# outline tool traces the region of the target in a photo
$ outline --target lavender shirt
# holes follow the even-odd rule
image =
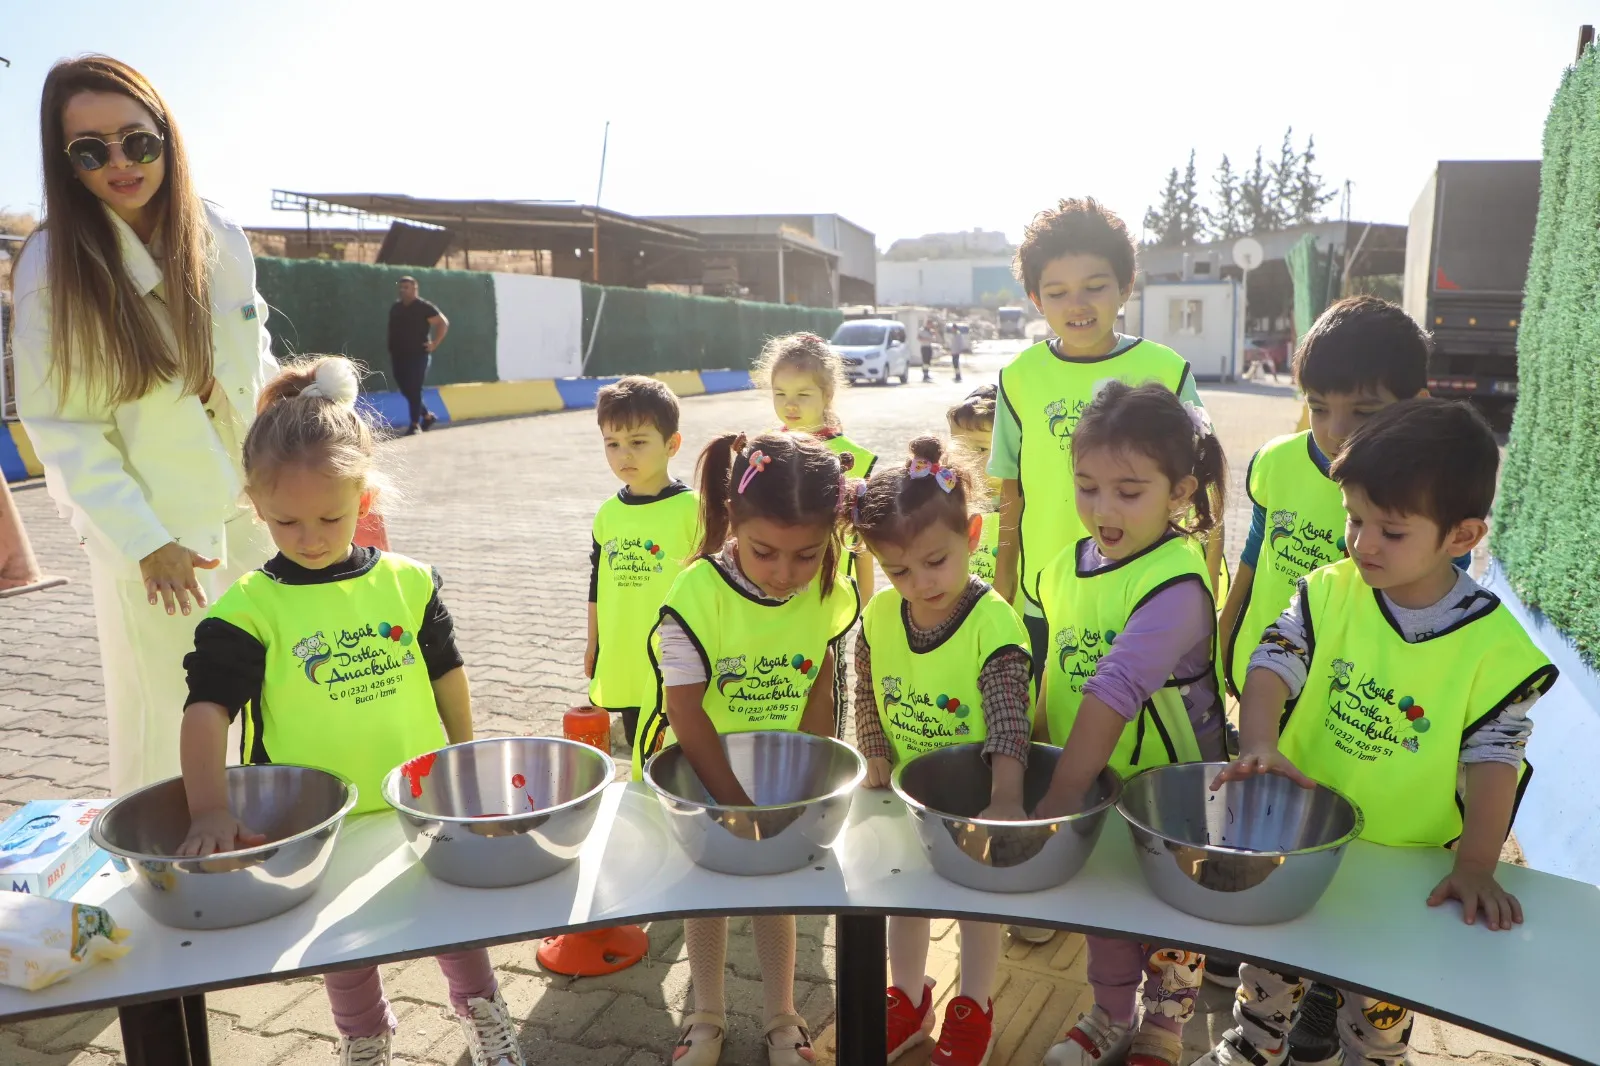
[[[1200,582],[1186,581],[1159,592],[1132,614],[1110,651],[1099,660],[1094,673],[1084,684],[1084,694],[1095,696],[1131,722],[1145,701],[1171,678],[1206,674],[1206,678],[1179,689],[1197,738],[1205,738],[1221,728],[1224,712],[1210,665],[1216,618],[1213,600]],[[1091,570],[1110,564],[1091,537],[1080,554],[1080,569]]]

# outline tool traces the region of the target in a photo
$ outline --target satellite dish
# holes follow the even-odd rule
[[[1232,250],[1233,259],[1236,265],[1247,272],[1259,267],[1264,260],[1264,250],[1260,242],[1251,237],[1243,237],[1234,243]]]

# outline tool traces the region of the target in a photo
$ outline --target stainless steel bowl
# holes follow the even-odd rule
[[[467,887],[492,888],[524,884],[549,877],[574,862],[597,817],[603,790],[614,779],[615,767],[609,756],[592,746],[556,737],[514,737],[478,740],[450,746],[416,760],[416,774],[405,772],[412,763],[394,769],[383,779],[383,796],[399,817],[408,842],[429,873],[443,881]]]
[[[136,903],[159,923],[184,929],[220,929],[245,925],[279,915],[311,897],[320,883],[343,821],[358,799],[356,786],[333,773],[296,765],[251,765],[226,770],[229,810],[250,828],[267,836],[269,844],[195,859],[175,857],[191,825],[182,777],[153,784],[111,802],[91,826],[92,840],[107,852]]]
[[[1038,891],[1060,886],[1080,871],[1093,850],[1106,817],[1120,790],[1120,781],[1114,771],[1104,771],[1095,782],[1084,811],[1063,818],[1014,822],[982,820],[977,817],[990,803],[992,775],[979,744],[961,744],[928,752],[897,767],[891,779],[892,788],[905,802],[919,838],[935,872],[950,881],[980,891],[1014,893]],[[1031,811],[1048,789],[1061,748],[1035,742],[1031,748],[1024,780],[1024,808]]]
[[[866,762],[849,744],[796,731],[761,731],[726,734],[720,739],[737,779],[756,804],[750,808],[716,805],[677,744],[653,755],[644,768],[644,778],[656,796],[671,832],[695,864],[720,872],[741,875],[782,874],[814,863],[842,832],[855,789],[866,775]]]
[[[1217,793],[1210,790],[1211,782],[1226,763],[1197,763],[1151,768],[1126,780],[1118,807],[1131,831],[1140,866],[1153,892],[1166,903],[1197,917],[1230,924],[1269,924],[1295,919],[1312,908],[1334,877],[1348,843],[1362,833],[1363,815],[1353,803],[1330,788],[1305,789],[1280,775],[1264,775],[1227,783]]]

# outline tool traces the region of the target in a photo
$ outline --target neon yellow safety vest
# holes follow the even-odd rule
[[[824,443],[836,454],[850,453],[854,458],[852,469],[845,474],[846,478],[853,481],[866,479],[871,475],[877,461],[876,454],[856,444],[841,434],[824,439]],[[849,549],[859,546],[859,538],[852,534],[845,538],[845,550],[841,556],[839,572],[853,578],[857,554]]]
[[[994,581],[998,550],[999,516],[998,512],[985,512],[982,517],[982,531],[977,549],[969,554],[969,573],[992,585]]]
[[[1204,562],[1185,537],[1172,536],[1133,556],[1086,572],[1077,565],[1088,538],[1057,556],[1041,575],[1042,604],[1050,636],[1042,690],[1053,744],[1065,745],[1078,711],[1085,683],[1137,609],[1160,591],[1186,581],[1196,581],[1211,595]],[[1179,689],[1215,675],[1215,640],[1212,636],[1213,665],[1193,678],[1171,678],[1147,700],[1136,718],[1126,725],[1108,764],[1122,776],[1151,766],[1200,760],[1199,746]]]
[[[817,683],[830,644],[850,629],[860,612],[854,582],[838,581],[825,599],[817,579],[808,589],[781,603],[758,598],[744,591],[710,559],[701,558],[690,565],[673,584],[659,615],[675,619],[695,644],[709,679],[701,704],[718,733],[798,728],[813,684]],[[657,664],[655,704],[641,722],[634,750],[634,777],[641,780],[643,763],[658,745],[674,743],[667,721],[665,681]],[[659,639],[653,629],[650,648],[653,663],[659,664]],[[820,683],[832,686],[832,677],[820,677]]]
[[[1249,660],[1265,631],[1289,605],[1299,580],[1312,571],[1345,557],[1345,513],[1339,485],[1325,474],[1312,457],[1312,435],[1307,431],[1274,439],[1262,447],[1252,459],[1247,477],[1247,490],[1253,503],[1265,510],[1268,521],[1252,581],[1231,632],[1226,637],[1225,664],[1228,684],[1236,693],[1242,691]]]
[[[594,520],[593,537],[600,548],[596,606],[598,639],[594,671],[589,688],[589,701],[595,706],[616,710],[650,705],[654,698],[654,681],[647,648],[648,637],[668,591],[699,543],[699,497],[680,485],[675,492],[637,503],[617,494],[601,505]]]
[[[981,742],[987,735],[985,711],[977,680],[981,671],[999,652],[1013,648],[1027,653],[1029,642],[1025,627],[1009,603],[991,588],[985,591],[955,628],[935,647],[922,653],[911,649],[902,597],[891,586],[876,594],[864,612],[862,634],[871,651],[873,689],[879,716],[897,764],[950,744]]]
[[[264,645],[266,660],[261,698],[246,716],[243,747],[252,763],[300,764],[327,770],[351,779],[359,789],[357,813],[386,809],[380,785],[387,772],[417,756],[444,747],[446,741],[425,661],[415,639],[435,590],[432,568],[398,555],[381,553],[368,573],[323,584],[283,585],[261,569],[242,576],[213,606],[208,614],[244,631]]]
[[[1391,846],[1446,845],[1460,836],[1463,822],[1457,800],[1458,767],[1463,739],[1504,707],[1548,690],[1558,673],[1505,606],[1496,600],[1491,608],[1422,641],[1406,642],[1376,590],[1365,584],[1354,561],[1344,560],[1313,572],[1300,582],[1314,648],[1306,685],[1286,713],[1281,726],[1281,750],[1303,773],[1351,798],[1365,816],[1363,839]]]
[[[1023,505],[1020,526],[1020,588],[1035,604],[1039,603],[1039,575],[1044,566],[1087,534],[1077,514],[1070,441],[1077,423],[1101,382],[1114,378],[1135,386],[1154,380],[1177,394],[1192,373],[1188,362],[1171,348],[1143,339],[1123,351],[1095,359],[1059,359],[1044,340],[1028,347],[1000,372],[999,394],[1020,428],[1019,482]]]

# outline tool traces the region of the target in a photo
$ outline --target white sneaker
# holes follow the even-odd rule
[[[1245,1038],[1241,1029],[1236,1027],[1226,1031],[1217,1045],[1208,1053],[1195,1061],[1191,1066],[1282,1066],[1288,1060],[1287,1041],[1274,1053],[1257,1048]]]
[[[358,1038],[342,1037],[337,1050],[339,1066],[391,1066],[391,1044],[392,1034],[386,1032],[378,1036]]]
[[[1038,928],[1012,924],[1006,928],[1013,938],[1032,945],[1042,945],[1048,943],[1054,938],[1056,930],[1052,928]]]
[[[1112,1023],[1107,1014],[1098,1006],[1094,1006],[1090,1013],[1081,1016],[1063,1039],[1048,1051],[1044,1060],[1045,1066],[1099,1066],[1103,1063],[1120,1062],[1132,1042],[1131,1026]]]
[[[498,990],[492,1000],[477,998],[468,1000],[469,1016],[457,1016],[467,1043],[473,1066],[526,1066],[517,1039],[517,1029]]]

